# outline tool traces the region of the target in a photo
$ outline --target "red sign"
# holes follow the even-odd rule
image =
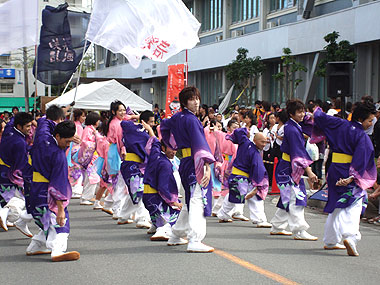
[[[168,66],[168,76],[167,93],[166,102],[165,117],[168,118],[172,116],[180,111],[179,93],[184,87],[184,64],[174,65]]]

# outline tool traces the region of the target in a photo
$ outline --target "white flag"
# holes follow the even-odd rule
[[[0,5],[0,54],[7,53],[22,47],[26,47],[36,45],[38,40],[38,0],[10,0]]]
[[[199,42],[198,33],[200,24],[181,0],[94,0],[93,10],[86,36],[88,40],[113,52],[123,54],[134,68],[137,68],[140,64],[142,57],[145,56],[155,61],[159,61],[163,62],[172,56],[185,49],[191,49]]]
[[[222,114],[228,107],[229,105],[230,100],[234,87],[235,84],[233,84],[229,90],[225,97],[219,106],[218,111],[218,112]]]

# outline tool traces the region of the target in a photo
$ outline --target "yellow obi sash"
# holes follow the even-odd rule
[[[235,167],[233,167],[232,172],[232,174],[237,175],[243,176],[249,178],[249,174]]]
[[[47,179],[38,172],[33,172],[33,177],[32,181],[35,182],[40,182],[49,183],[49,180]]]
[[[154,194],[158,193],[158,191],[150,186],[151,185],[145,184],[144,185],[144,193],[147,194]]]
[[[30,153],[28,156],[28,162],[32,167],[32,159]]]
[[[282,158],[285,162],[286,161],[290,162],[290,155],[286,153],[284,153],[282,154]]]
[[[0,165],[3,165],[9,168],[11,167],[8,165],[0,158]]]
[[[230,159],[229,160],[229,155],[227,154],[223,154],[224,159],[225,161],[229,161]]]
[[[182,150],[182,154],[183,158],[186,158],[191,156],[191,148],[185,148],[183,149]]]
[[[351,163],[352,161],[352,155],[350,155],[342,153],[337,153],[333,152],[332,157],[332,162],[335,163]]]
[[[133,153],[127,153],[125,156],[124,160],[127,161],[131,161],[139,163],[140,163],[144,162],[142,160],[137,154]]]

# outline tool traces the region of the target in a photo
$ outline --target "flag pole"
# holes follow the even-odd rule
[[[186,48],[185,54],[186,58],[185,61],[186,59],[185,68],[185,87],[189,86],[188,85],[188,51]]]
[[[36,118],[36,109],[37,93],[37,78],[38,60],[38,46],[36,43],[35,48],[35,83],[35,92],[33,109],[33,113],[34,121]],[[38,34],[39,30],[38,23],[38,14],[37,16],[37,23],[36,27],[37,27],[36,31],[36,35],[37,41],[38,43]],[[37,1],[36,0],[37,4],[36,2],[37,8],[37,12],[39,9],[39,2]]]
[[[88,40],[86,38],[84,45],[82,56],[82,58],[80,64],[78,77],[77,79],[73,102],[71,104],[71,109],[70,120],[74,119],[73,118],[73,108],[75,104],[75,101],[77,93],[77,89],[79,84],[81,73],[83,63],[83,59],[86,53],[86,49],[87,43]]]

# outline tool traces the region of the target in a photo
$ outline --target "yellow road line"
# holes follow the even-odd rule
[[[283,284],[295,285],[299,283],[290,280],[280,275],[264,269],[260,267],[246,261],[233,255],[221,250],[215,249],[214,253],[231,261],[250,270],[260,274],[264,276],[282,284]]]

